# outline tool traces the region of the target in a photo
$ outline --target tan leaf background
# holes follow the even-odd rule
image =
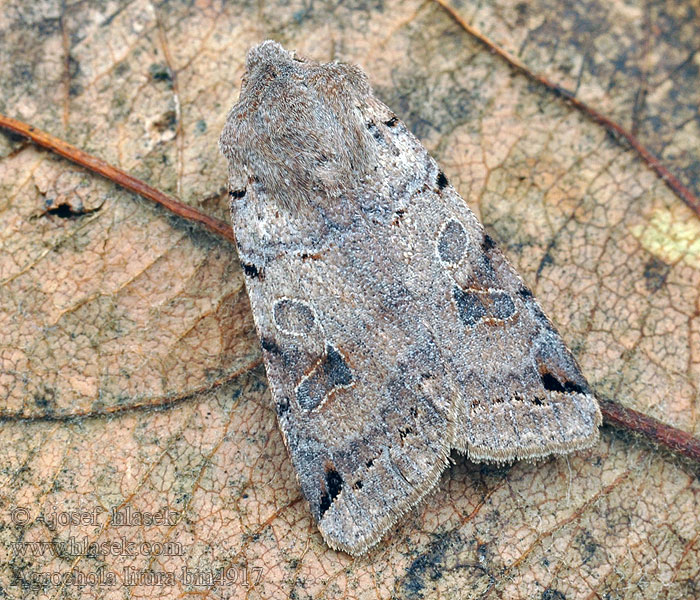
[[[697,468],[616,430],[604,428],[599,445],[573,456],[498,468],[472,464],[458,455],[429,501],[415,510],[368,556],[355,559],[325,547],[308,514],[275,422],[234,247],[61,159],[10,136],[0,136],[0,482],[0,596],[10,598],[490,598],[559,600],[585,598],[691,598],[700,596],[700,487]],[[478,42],[437,1],[228,3],[212,2],[9,2],[0,4],[0,111],[43,128],[219,218],[226,218],[225,164],[215,145],[228,109],[237,96],[246,48],[269,36],[318,60],[342,59],[364,65],[377,92],[418,135],[521,272],[578,358],[596,393],[700,436],[700,220],[628,147],[550,91],[522,76]],[[474,2],[451,3],[454,13],[522,61],[632,131],[691,191],[700,193],[700,8],[696,2]],[[133,520],[119,525],[110,515],[113,509]],[[148,512],[156,521],[134,521]]]

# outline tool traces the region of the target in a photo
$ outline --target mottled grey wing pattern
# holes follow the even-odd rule
[[[265,42],[249,51],[241,96],[229,115],[220,146],[229,160],[232,217],[251,304],[280,425],[303,491],[324,538],[330,546],[358,555],[377,542],[397,519],[434,487],[453,447],[475,459],[504,461],[567,452],[594,444],[601,419],[597,404],[569,351],[530,293],[423,147],[387,107],[373,97],[365,76],[357,67],[300,60],[273,42]]]

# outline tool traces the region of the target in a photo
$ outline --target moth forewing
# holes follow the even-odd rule
[[[357,66],[301,60],[269,40],[249,50],[241,96],[229,114],[219,145],[229,161],[232,220],[279,424],[305,496],[325,541],[331,546],[358,555],[380,540],[396,520],[434,488],[453,448],[476,460],[505,461],[568,452],[594,444],[601,419],[599,408],[571,353],[522,281],[422,145],[388,107],[375,98],[363,72]]]

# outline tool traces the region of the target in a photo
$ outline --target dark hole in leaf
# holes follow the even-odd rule
[[[63,219],[71,219],[78,218],[96,211],[101,207],[99,207],[91,210],[75,209],[68,203],[64,202],[52,208],[47,209],[45,214],[56,216]]]

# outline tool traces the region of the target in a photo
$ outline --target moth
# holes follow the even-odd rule
[[[378,542],[396,521],[435,487],[453,449],[476,461],[502,462],[561,454],[591,446],[597,439],[602,413],[575,360],[529,290],[423,146],[391,110],[375,97],[362,69],[338,62],[320,63],[300,57],[267,40],[249,50],[239,100],[229,112],[219,148],[228,160],[231,218],[278,421],[304,496],[326,544],[357,556]]]

